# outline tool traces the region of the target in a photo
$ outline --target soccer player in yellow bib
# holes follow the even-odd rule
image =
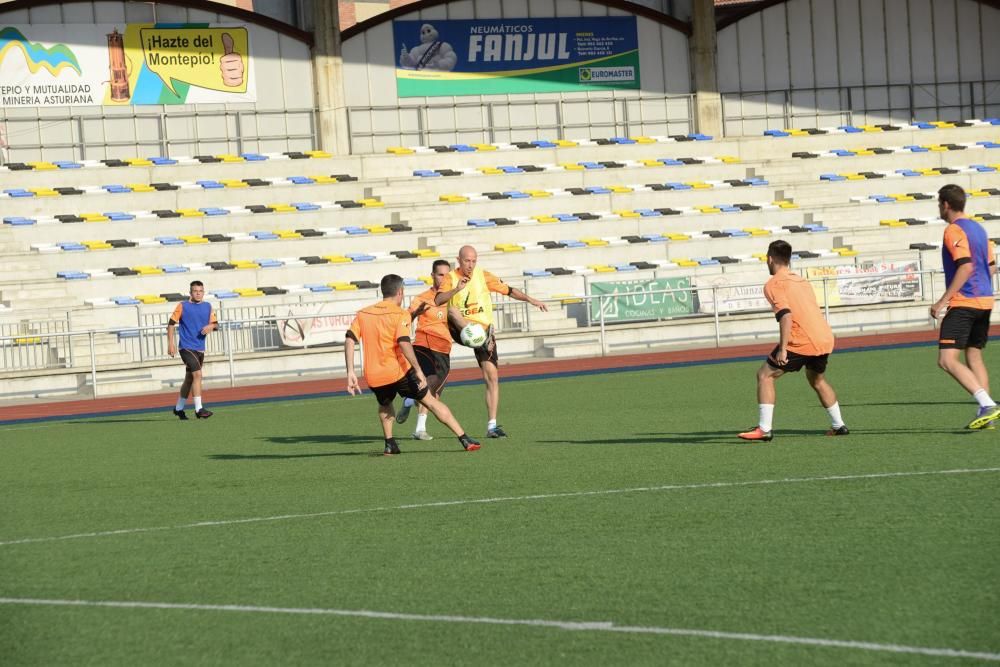
[[[448,303],[456,308],[465,320],[481,324],[487,332],[487,340],[482,346],[473,350],[482,372],[486,389],[486,403],[488,415],[487,438],[506,438],[506,433],[497,423],[499,392],[498,355],[493,327],[493,304],[490,292],[509,296],[514,299],[529,303],[543,311],[548,311],[544,303],[505,283],[497,277],[477,266],[478,254],[474,247],[466,245],[460,249],[457,260],[457,266],[442,283],[435,298],[436,306]],[[458,331],[452,330],[453,338],[459,342]]]

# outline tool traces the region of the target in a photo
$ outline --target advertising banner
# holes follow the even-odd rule
[[[44,107],[65,106],[221,103],[255,102],[256,97],[248,30],[245,26],[202,24],[154,24],[0,25],[0,103],[4,107]]]
[[[762,284],[752,285],[744,284],[748,278],[738,276],[734,278],[723,276],[713,277],[710,284],[706,285],[700,279],[698,293],[699,311],[705,313],[728,313],[742,311],[770,310],[770,305],[764,296]],[[714,291],[706,287],[715,287]]]
[[[447,96],[531,93],[595,90],[613,88],[637,90],[640,86],[638,41],[635,16],[623,17],[585,17],[453,20],[398,20],[393,22],[397,91],[398,97]]]
[[[360,308],[363,304],[338,303],[332,304],[314,304],[281,306],[277,308],[277,328],[283,345],[287,347],[307,347],[343,343],[347,332],[355,316],[353,304]]]
[[[919,272],[919,261],[901,262],[866,262],[856,265],[845,265],[808,268],[805,276],[812,281],[818,304],[823,305],[824,289],[822,278],[826,277],[826,291],[830,306],[853,305],[899,301],[920,300],[922,291],[921,276]]]
[[[695,299],[690,289],[692,283],[689,277],[679,278],[589,283],[590,296],[626,294],[633,292],[640,292],[630,296],[621,296],[605,299],[591,299],[590,316],[592,322],[600,321],[602,306],[605,322],[620,322],[661,319],[691,314],[696,311]],[[651,291],[679,289],[684,291],[655,294]]]

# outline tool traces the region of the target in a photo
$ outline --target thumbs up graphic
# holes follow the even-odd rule
[[[228,87],[240,87],[243,83],[245,69],[242,56],[234,51],[234,41],[232,37],[229,33],[222,33],[222,40],[225,53],[220,59],[220,68],[224,85]]]

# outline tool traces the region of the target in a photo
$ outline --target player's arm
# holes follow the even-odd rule
[[[451,299],[456,294],[466,287],[469,278],[465,276],[461,276],[458,281],[458,285],[450,289],[443,289],[446,287],[450,286],[450,282],[446,283],[442,286],[442,290],[438,291],[435,297],[435,305],[443,305]]]
[[[544,312],[548,310],[545,304],[522,291],[506,284],[492,273],[485,272],[485,277],[488,289],[493,292],[505,295],[517,300],[528,303],[538,308]]]
[[[529,303],[544,312],[548,310],[546,304],[539,300],[534,298],[518,289],[510,286],[508,296],[517,300]]]
[[[408,337],[398,339],[397,344],[405,359],[409,362],[415,373],[418,380],[418,386],[423,387],[427,385],[427,380],[421,369],[412,345]]]
[[[955,273],[942,296],[930,308],[930,314],[932,318],[936,318],[946,310],[951,299],[965,284],[974,272],[974,267],[969,249],[968,239],[964,232],[957,225],[949,225],[945,232],[943,240],[945,247],[951,255],[956,267]]]
[[[347,371],[347,390],[349,394],[354,395],[361,392],[360,385],[355,370],[355,349],[358,339],[354,329],[354,323],[351,328],[345,333],[345,345],[344,349],[345,355],[345,364]]]
[[[168,343],[167,350],[169,357],[174,357],[177,353],[175,337],[175,329],[182,316],[183,308],[183,304],[179,303],[171,315],[167,325],[167,341]]]
[[[209,322],[206,326],[202,328],[201,333],[206,336],[210,333],[218,329],[218,323],[216,315],[213,308],[210,314]]]
[[[785,309],[776,314],[779,325],[779,340],[777,356],[775,360],[780,365],[787,363],[787,346],[790,339],[793,319],[790,310]]]

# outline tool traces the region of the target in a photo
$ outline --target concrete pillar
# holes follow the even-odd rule
[[[349,131],[345,98],[339,19],[336,0],[313,0],[314,20],[314,44],[312,52],[314,84],[317,112],[317,131],[320,149],[343,156],[350,152]]]
[[[717,38],[714,9],[714,0],[693,0],[692,15],[692,58],[696,96],[695,97],[695,112],[698,132],[715,137],[722,137],[722,103],[719,91],[717,71]]]

